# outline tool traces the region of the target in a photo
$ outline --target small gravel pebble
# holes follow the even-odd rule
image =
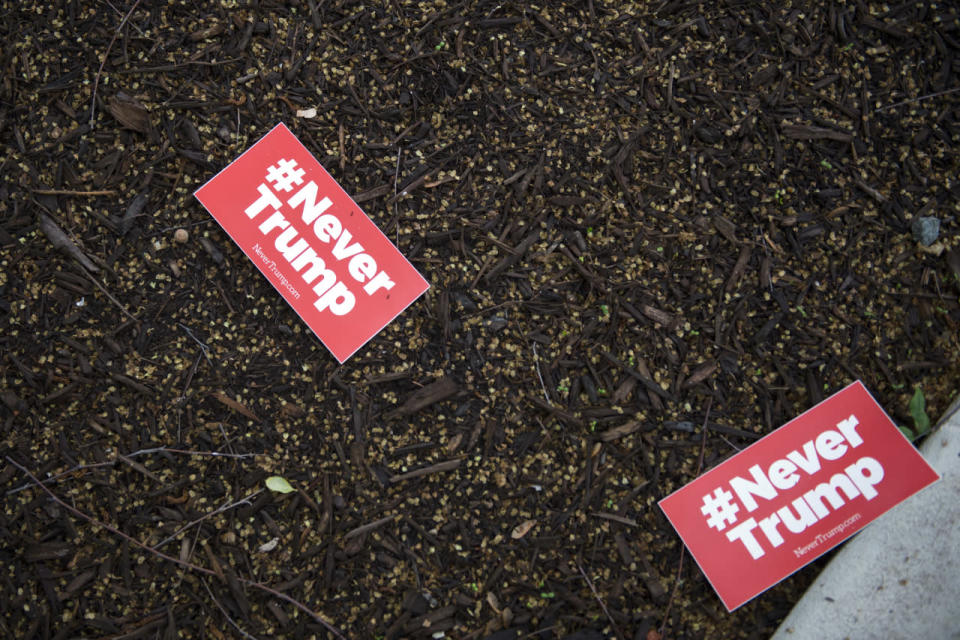
[[[918,217],[913,220],[911,227],[914,239],[924,246],[930,246],[937,240],[939,233],[940,222],[938,218],[932,217]]]

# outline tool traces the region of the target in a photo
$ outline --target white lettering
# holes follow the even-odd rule
[[[303,252],[308,246],[307,240],[300,238],[291,245],[292,240],[299,237],[299,234],[295,227],[290,226],[279,235],[275,241],[275,247],[283,256],[287,261],[291,261]]]
[[[376,274],[377,268],[376,263],[372,257],[364,253],[353,257],[350,262],[348,268],[349,274],[358,282],[362,283],[368,278],[372,277]]]
[[[799,480],[799,474],[796,473],[797,467],[791,461],[780,459],[771,464],[768,471],[768,476],[773,485],[779,489],[784,490],[792,488]]]
[[[318,188],[314,181],[310,181],[291,198],[287,202],[290,207],[295,209],[298,204],[304,203],[302,218],[306,224],[310,224],[331,206],[332,202],[329,198],[325,197],[317,204],[316,199]]]
[[[807,504],[802,497],[794,500],[792,503],[798,514],[796,519],[791,511],[789,505],[784,506],[777,511],[781,521],[791,533],[800,533],[808,527],[815,523],[818,519]]]
[[[787,458],[793,462],[809,475],[812,475],[821,469],[821,467],[813,441],[809,441],[803,445],[803,457],[796,451],[792,451],[787,454]]]
[[[878,461],[871,457],[863,457],[852,465],[846,467],[845,472],[856,486],[865,499],[871,500],[879,494],[873,487],[883,479],[884,475],[884,470]]]
[[[385,272],[381,271],[364,286],[364,290],[367,295],[371,295],[376,291],[381,288],[388,290],[393,288],[394,284],[395,284]]]
[[[261,195],[256,201],[245,209],[245,214],[251,219],[255,217],[265,208],[270,205],[275,210],[280,208],[282,203],[267,185],[261,183],[258,187],[258,191]]]
[[[862,444],[863,440],[855,430],[859,423],[855,415],[851,415],[846,419],[837,424],[837,427],[852,447],[856,447]]]
[[[347,230],[343,230],[332,250],[332,254],[337,260],[341,261],[363,251],[363,247],[358,242],[351,245],[348,244],[352,238],[352,234]]]
[[[764,533],[771,544],[774,548],[783,544],[784,540],[776,528],[780,521],[779,517],[774,513],[767,517],[762,519],[759,524],[761,529]]]
[[[346,314],[353,309],[355,302],[355,297],[342,282],[336,282],[329,290],[322,294],[314,304],[315,308],[321,312],[329,308],[334,315],[341,316]],[[316,293],[317,288],[313,289]]]
[[[844,440],[843,436],[838,432],[831,430],[827,430],[819,434],[816,440],[816,448],[820,456],[827,460],[835,460],[843,456],[848,449],[847,445],[843,444]]]
[[[276,228],[284,229],[291,223],[279,212],[274,212],[270,217],[259,226],[260,231],[265,235]]]
[[[314,232],[322,242],[328,243],[340,236],[342,230],[342,226],[338,218],[331,214],[328,214],[318,217],[314,226]]]
[[[752,518],[749,519],[741,523],[726,533],[726,537],[731,541],[740,540],[753,559],[757,559],[766,554],[758,542],[752,532],[757,526],[757,522]]]
[[[777,492],[764,474],[759,465],[753,465],[749,470],[753,476],[754,482],[745,479],[735,475],[730,481],[730,486],[736,492],[738,497],[748,511],[753,511],[757,508],[757,504],[752,495],[758,495],[769,501],[777,496]]]
[[[819,518],[825,517],[829,512],[822,500],[826,499],[834,510],[844,505],[845,501],[839,494],[838,489],[842,489],[846,495],[847,500],[854,498],[861,493],[846,475],[838,473],[832,476],[829,482],[820,483],[802,496]]]
[[[298,256],[291,264],[296,271],[300,271],[309,264],[310,268],[306,273],[302,274],[303,279],[309,284],[317,277],[323,273],[325,283],[329,279],[335,281],[336,277],[332,271],[326,268],[324,260],[318,256],[312,248],[309,248]]]

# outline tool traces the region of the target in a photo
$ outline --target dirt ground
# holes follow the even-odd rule
[[[913,426],[907,404],[918,386],[936,417],[960,386],[960,18],[953,3],[761,2],[268,1],[1,1],[0,242],[0,491],[0,636],[8,638],[625,638],[765,638],[815,576],[822,560],[728,615],[656,505],[657,500],[855,379],[861,379],[899,424]],[[432,284],[430,291],[341,367],[191,194],[279,121],[286,123]],[[926,247],[913,236],[916,218],[937,218],[940,237]],[[282,495],[263,486],[267,476],[282,475],[296,490]]]

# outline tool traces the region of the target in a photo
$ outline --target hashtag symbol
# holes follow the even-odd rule
[[[296,161],[281,159],[276,166],[270,166],[267,171],[267,180],[273,184],[276,190],[280,190],[289,192],[294,184],[300,185],[303,181],[304,170],[297,167]]]
[[[730,491],[725,491],[721,488],[717,488],[712,495],[708,494],[703,497],[703,505],[701,509],[702,514],[707,516],[707,523],[708,527],[715,528],[719,531],[725,529],[727,523],[732,524],[737,521],[736,514],[739,510],[739,506],[733,502],[733,495]]]

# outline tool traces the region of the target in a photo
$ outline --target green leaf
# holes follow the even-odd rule
[[[912,442],[916,437],[912,430],[908,427],[898,426],[900,430],[908,440]]]
[[[266,479],[265,483],[267,488],[275,492],[286,494],[289,493],[296,491],[295,490],[286,479],[280,476],[271,476]]]
[[[925,408],[926,404],[924,395],[921,388],[917,387],[913,396],[909,403],[908,408],[914,422],[915,430],[918,436],[927,433],[930,428],[930,420],[926,413]]]

